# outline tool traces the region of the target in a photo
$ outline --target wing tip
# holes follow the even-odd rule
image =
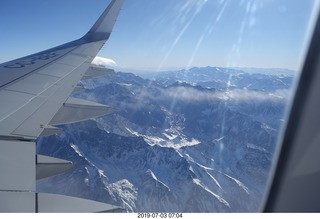
[[[108,6],[92,27],[88,32],[83,38],[88,41],[92,41],[107,40],[109,37],[111,33],[117,18],[119,14],[124,1],[125,0],[112,0]]]

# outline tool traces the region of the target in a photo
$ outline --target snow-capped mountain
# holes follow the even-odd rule
[[[205,88],[228,89],[236,88],[239,89],[244,89],[266,91],[273,91],[282,89],[286,89],[291,86],[294,74],[295,72],[283,69],[281,72],[279,69],[247,69],[251,72],[250,74],[246,72],[241,69],[237,69],[217,67],[203,67],[201,68],[195,67],[189,69],[185,69],[178,71],[163,72],[151,74],[141,74],[141,76],[150,79],[156,80],[167,86],[177,82],[185,82],[192,85],[199,85]],[[268,72],[268,74],[264,74],[264,72]],[[263,73],[259,73],[260,70]]]
[[[115,110],[113,114],[83,122],[61,126],[65,130],[59,135],[41,138],[36,145],[39,153],[70,160],[74,163],[74,169],[70,172],[38,181],[38,191],[64,194],[93,199],[121,206],[129,211],[168,212],[230,212],[257,211],[262,200],[276,142],[277,134],[282,120],[289,89],[292,82],[292,76],[249,74],[239,70],[208,67],[206,68],[196,68],[158,75],[154,80],[144,79],[129,73],[117,73],[113,75],[82,82],[82,86],[88,89],[84,92],[73,94],[77,97],[95,101],[113,106]]]

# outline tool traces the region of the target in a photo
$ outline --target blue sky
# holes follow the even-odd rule
[[[151,69],[184,68],[195,66],[226,66],[276,68],[298,69],[300,63],[306,37],[306,32],[314,3],[312,0],[171,0],[126,0],[113,32],[108,42],[98,56],[109,58],[115,61],[119,68],[138,69]],[[0,0],[0,25],[1,29],[0,42],[0,62],[7,61],[47,49],[78,38],[87,32],[111,0]]]

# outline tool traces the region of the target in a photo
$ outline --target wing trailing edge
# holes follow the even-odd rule
[[[70,161],[65,160],[47,156],[41,155],[38,154],[36,158],[36,180],[52,176],[68,171],[72,169],[72,162]]]
[[[66,124],[83,121],[91,118],[109,114],[112,112],[112,108],[110,106],[104,105],[98,103],[80,99],[69,97],[68,99],[59,110],[57,113],[50,122],[49,124],[52,125],[59,125]]]

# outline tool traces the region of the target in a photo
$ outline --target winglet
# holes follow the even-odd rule
[[[122,5],[124,1],[125,0],[112,0],[112,1],[103,13],[89,31],[83,38],[84,39],[88,41],[92,41],[107,40],[109,37],[112,31],[114,25],[118,16]]]

